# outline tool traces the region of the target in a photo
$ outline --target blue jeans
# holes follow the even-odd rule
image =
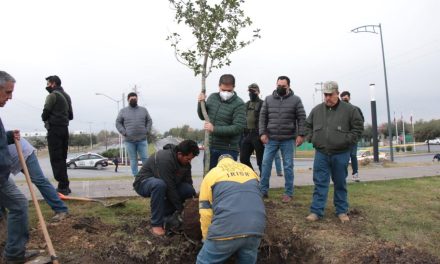
[[[151,197],[150,203],[151,211],[151,226],[163,226],[164,217],[172,214],[177,210],[174,206],[167,198],[167,186],[164,180],[158,178],[150,177],[143,181],[135,190],[137,193],[143,197]],[[195,190],[191,184],[187,183],[179,183],[176,188],[182,203],[187,199],[192,198],[196,194]]]
[[[219,157],[224,154],[228,154],[232,156],[235,161],[237,161],[238,155],[238,151],[230,150],[226,150],[210,148],[210,165],[209,170],[217,166]]]
[[[275,163],[276,171],[277,175],[281,175],[283,174],[281,160],[281,153],[278,149],[278,151],[275,156]]]
[[[55,189],[49,181],[44,175],[42,171],[35,153],[32,153],[26,160],[26,165],[27,165],[31,180],[39,190],[45,200],[52,209],[53,211],[58,212],[67,212],[68,209],[64,202],[60,199]]]
[[[130,161],[130,165],[133,176],[136,176],[138,173],[138,160],[138,158],[137,160],[138,153],[143,165],[146,161],[148,157],[147,152],[148,144],[146,140],[143,141],[134,142],[130,142],[126,141],[125,143]]]
[[[204,244],[197,257],[196,264],[218,264],[226,262],[231,256],[235,254],[236,258],[236,263],[245,264],[252,264],[257,262],[258,248],[261,241],[261,237],[253,236],[247,236],[249,237],[238,238],[230,240],[205,240]]]
[[[28,225],[28,201],[24,195],[20,191],[15,184],[13,180],[10,178],[4,184],[0,185],[0,207],[4,207],[8,209],[7,226],[7,237],[4,252],[4,256],[9,260],[17,260],[24,259],[25,250],[25,246],[29,238]]]
[[[355,145],[353,145],[350,152],[350,156],[352,169],[352,175],[358,173],[358,168],[357,151],[358,147],[356,143]]]
[[[335,205],[337,215],[348,212],[348,201],[346,183],[346,178],[348,174],[347,168],[350,156],[350,151],[336,154],[325,154],[319,151],[316,151],[314,160],[313,171],[314,191],[312,204],[310,210],[311,212],[316,214],[321,218],[324,214],[324,210],[326,205],[330,181],[330,177],[334,184],[334,207]]]
[[[294,183],[293,164],[293,147],[294,141],[293,139],[280,141],[270,139],[268,143],[266,144],[264,153],[263,158],[262,171],[260,185],[260,189],[263,194],[267,194],[269,187],[269,182],[271,174],[272,166],[275,155],[277,155],[277,151],[281,149],[281,154],[282,156],[284,173],[285,183],[285,194],[289,196],[293,196],[294,188],[293,181]]]

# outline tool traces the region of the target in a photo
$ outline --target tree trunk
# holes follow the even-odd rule
[[[209,132],[205,130],[204,147],[204,172],[203,177],[209,172],[210,158],[209,134]],[[204,61],[203,68],[201,76],[201,83],[202,87],[201,92],[205,94],[206,96],[206,85],[207,69],[208,53],[206,53],[204,57]],[[206,107],[205,101],[201,101],[201,107],[202,113],[206,122],[210,122]]]

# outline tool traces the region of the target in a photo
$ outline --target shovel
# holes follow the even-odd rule
[[[111,203],[107,203],[101,200],[97,199],[82,197],[76,197],[66,196],[60,193],[58,193],[58,196],[63,200],[72,200],[79,201],[96,202],[101,204],[105,207],[109,208],[120,207],[124,207],[126,202],[130,199],[124,199],[126,200]]]

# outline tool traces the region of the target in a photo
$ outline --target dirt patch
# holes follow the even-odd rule
[[[120,225],[112,225],[103,223],[99,217],[93,217],[71,216],[61,223],[47,224],[56,251],[62,263],[80,264],[87,263],[122,263],[126,264],[147,263],[173,263],[186,264],[195,263],[197,255],[202,246],[200,239],[200,226],[197,200],[190,200],[183,216],[187,224],[183,226],[184,233],[174,234],[168,237],[162,238],[156,237],[149,232],[150,223],[147,218],[129,218]],[[388,263],[440,263],[438,258],[416,249],[410,245],[403,246],[381,241],[366,241],[328,257],[329,248],[324,248],[317,243],[317,234],[321,234],[338,232],[351,235],[356,233],[355,227],[346,226],[337,232],[332,222],[322,222],[306,227],[298,223],[291,217],[284,217],[280,214],[288,209],[297,210],[297,205],[293,204],[285,205],[278,202],[266,201],[267,221],[266,233],[262,239],[259,251],[258,263]],[[32,228],[30,242],[27,248],[34,248],[45,249],[45,243],[40,230]],[[361,221],[364,216],[361,210],[351,209],[350,216],[354,221]],[[233,257],[226,263],[234,263]],[[3,250],[4,243],[0,248]]]

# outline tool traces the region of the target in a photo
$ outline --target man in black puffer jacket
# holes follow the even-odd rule
[[[296,96],[290,88],[290,79],[286,76],[280,76],[277,80],[277,88],[272,95],[266,97],[260,113],[259,129],[260,139],[265,145],[265,149],[263,157],[262,170],[260,187],[264,197],[268,198],[269,181],[273,160],[279,148],[280,148],[283,160],[285,183],[285,192],[281,200],[286,203],[292,200],[294,175],[293,174],[293,154],[294,143],[298,146],[302,144],[305,133],[304,124],[306,118],[306,114],[300,97]]]

